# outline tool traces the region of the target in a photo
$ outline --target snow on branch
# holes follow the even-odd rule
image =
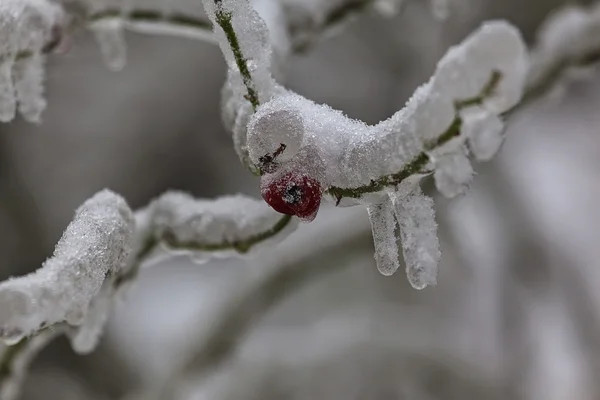
[[[109,69],[117,71],[126,65],[127,48],[123,33],[127,30],[144,34],[165,35],[214,42],[212,22],[196,16],[154,8],[137,8],[126,2],[114,2],[83,0],[56,1],[50,0],[7,0],[0,4],[0,38],[4,44],[0,48],[0,122],[9,122],[14,118],[18,107],[22,117],[31,122],[38,122],[46,105],[43,94],[44,60],[49,52],[64,52],[68,49],[73,31],[83,27],[89,29],[96,37],[105,63]],[[353,18],[356,14],[372,5],[379,4],[383,0],[343,0],[334,6],[318,7],[310,17],[319,24],[311,23],[313,31],[309,34],[306,27],[299,29],[296,25],[297,7],[290,6],[298,3],[287,1],[287,8],[280,1],[258,0],[254,3],[260,10],[262,16],[268,23],[272,34],[265,42],[269,52],[272,45],[282,63],[293,52],[306,50],[307,46],[325,33]],[[234,30],[226,27],[231,22],[231,16],[225,13],[219,15],[219,24],[224,26],[232,44],[238,40]],[[242,63],[238,56],[238,65],[246,84],[250,86],[249,76],[254,66]],[[248,87],[247,98],[255,109],[259,101],[253,87]],[[240,105],[235,102],[236,116]],[[404,0],[390,0],[395,3]],[[242,8],[247,3],[240,2]],[[254,62],[264,63],[264,59]],[[260,79],[259,73],[254,79]]]
[[[283,216],[273,211],[261,201],[241,195],[227,196],[212,200],[198,200],[187,194],[178,192],[169,192],[152,202],[147,208],[137,212],[136,217],[145,241],[143,253],[146,258],[157,260],[160,254],[189,254],[197,261],[203,262],[213,258],[222,258],[240,255],[247,255],[251,250],[256,251],[284,238],[296,228],[297,224],[290,216]]]
[[[596,65],[600,60],[600,3],[591,6],[571,5],[566,6],[552,14],[543,24],[538,32],[536,45],[531,52],[531,62],[527,85],[528,85],[526,100],[536,98],[543,94],[560,80],[564,73],[570,68],[581,68]]]
[[[53,257],[47,260],[40,269],[24,277],[10,279],[0,284],[0,338],[9,343],[14,343],[42,328],[64,322],[76,327],[81,324],[91,301],[98,293],[105,279],[113,279],[125,264],[131,247],[134,223],[133,216],[123,199],[109,191],[102,191],[87,201],[77,210],[73,221],[67,228],[57,245]]]
[[[77,210],[73,221],[67,228],[57,245],[53,256],[46,261],[40,269],[26,276],[10,279],[0,284],[0,338],[13,347],[6,347],[0,361],[0,393],[4,400],[17,393],[15,387],[22,379],[27,362],[44,343],[54,336],[53,331],[69,329],[76,338],[78,331],[86,329],[86,315],[94,298],[100,292],[104,282],[113,280],[126,263],[132,245],[134,222],[133,215],[122,198],[109,191],[102,191],[87,201]],[[37,339],[33,338],[39,332],[43,334]]]
[[[53,257],[47,260],[40,269],[28,275],[0,283],[0,337],[7,345],[0,352],[0,399],[9,400],[16,396],[29,362],[42,347],[59,334],[67,334],[75,351],[81,354],[88,353],[96,347],[117,294],[135,280],[141,264],[176,254],[188,254],[197,260],[206,261],[214,257],[244,256],[253,251],[283,238],[294,230],[296,223],[288,216],[282,216],[271,210],[261,201],[239,195],[225,197],[212,201],[195,199],[182,193],[167,193],[134,214],[120,196],[106,190],[95,195],[80,207],[56,247]]]
[[[248,114],[241,134],[234,131],[234,141],[247,140],[241,147],[244,161],[250,161],[261,174],[261,192],[265,200],[277,211],[309,221],[316,217],[323,193],[337,205],[364,204],[369,211],[373,228],[378,266],[383,273],[390,274],[399,268],[396,241],[401,240],[410,282],[419,290],[434,283],[440,256],[432,201],[422,194],[418,186],[421,176],[433,174],[438,190],[449,198],[465,192],[474,173],[468,157],[470,151],[479,160],[490,159],[501,146],[503,129],[501,116],[521,101],[528,64],[526,47],[517,29],[503,21],[488,22],[468,37],[462,44],[451,48],[439,63],[432,79],[417,90],[404,109],[374,127],[349,118],[340,112],[316,103],[277,85],[270,74],[268,34],[267,27],[247,1],[203,0],[207,13],[221,28],[216,28],[217,37],[230,69],[228,85],[232,94],[251,102],[254,110]]]
[[[325,38],[338,31],[358,16],[373,8],[385,15],[396,15],[406,0],[318,0],[314,1],[280,0],[283,6],[287,29],[292,42],[293,51],[297,53],[304,52],[316,42]]]
[[[93,32],[100,47],[105,63],[110,69],[118,71],[125,66],[127,49],[124,37],[124,30],[145,34],[158,35],[165,35],[213,42],[213,37],[210,23],[201,18],[179,13],[167,13],[163,11],[152,9],[129,9],[125,7],[119,8],[109,8],[89,11],[85,19],[85,24],[88,29]]]

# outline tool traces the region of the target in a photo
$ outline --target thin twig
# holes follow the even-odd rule
[[[90,26],[115,20],[121,22],[123,28],[142,33],[151,34],[169,35],[186,38],[199,39],[214,42],[212,31],[212,24],[204,19],[180,13],[166,13],[152,9],[135,9],[125,12],[119,9],[114,9],[110,8],[94,13],[85,18],[85,25]]]
[[[215,12],[216,20],[217,22],[224,32],[233,54],[237,66],[242,77],[243,82],[246,87],[247,91],[246,99],[250,102],[254,110],[258,109],[259,103],[258,94],[255,88],[250,71],[248,67],[248,63],[242,52],[238,38],[233,26],[231,13],[224,11],[221,5],[222,0],[214,0],[216,8]]]

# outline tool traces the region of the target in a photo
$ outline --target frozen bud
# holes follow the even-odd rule
[[[274,158],[280,162],[286,161],[298,153],[302,144],[305,130],[302,115],[296,110],[292,108],[286,108],[284,104],[279,99],[275,102],[266,104],[258,109],[251,119],[248,125],[248,149],[251,160],[257,164],[263,164],[265,159]]]

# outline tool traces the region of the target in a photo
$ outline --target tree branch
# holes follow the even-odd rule
[[[136,224],[133,241],[139,243],[134,253],[116,273],[108,272],[103,278],[103,289],[98,290],[86,313],[94,312],[90,327],[82,328],[87,322],[84,316],[78,325],[65,320],[47,323],[47,318],[36,318],[43,321],[31,335],[6,348],[0,354],[0,399],[9,400],[16,396],[28,365],[40,349],[60,334],[67,333],[76,342],[81,329],[92,329],[92,336],[100,334],[113,298],[136,278],[143,263],[150,261],[162,247],[186,252],[219,253],[230,251],[240,255],[245,255],[256,246],[292,230],[294,226],[292,216],[279,216],[260,201],[239,196],[219,199],[215,201],[200,201],[178,193],[168,193],[157,199],[146,208],[136,212]],[[104,258],[92,255],[95,251],[100,253],[111,241],[114,234],[108,224],[111,220],[102,221],[102,210],[95,211],[93,201],[98,195],[81,207],[83,217],[77,217],[67,230],[57,248],[69,249],[73,235],[86,228],[108,243],[91,243],[92,234],[82,234],[84,239],[79,247],[75,246],[73,255],[66,259],[63,269],[72,269],[74,273],[86,276],[86,271],[80,271],[83,262],[76,257],[85,254],[93,261]],[[202,236],[202,229],[215,230],[219,224],[224,224],[229,229],[240,229],[239,233],[223,230],[223,241],[203,241],[186,239],[192,231]],[[241,213],[255,213],[236,225],[227,219],[227,209],[234,206],[239,202],[241,210],[229,214],[231,218],[239,217]],[[213,222],[197,227],[194,222],[205,215]],[[36,312],[36,309],[24,311],[19,309],[14,311],[6,304],[9,312],[18,313]],[[10,327],[11,316],[2,314],[3,323]],[[79,351],[86,352],[90,350],[89,344],[77,345]],[[15,282],[32,278],[27,276],[11,280],[14,287]],[[60,259],[61,253],[57,250],[53,259]],[[253,222],[248,222],[248,218],[256,220],[257,227],[253,227]],[[59,297],[61,301],[69,301],[69,296]],[[260,230],[260,226],[268,224],[272,220],[276,221]],[[261,206],[262,213],[256,211],[256,205]],[[95,336],[91,341],[93,347],[96,342]],[[30,286],[35,286],[38,282],[33,280]],[[47,263],[54,265],[51,258]],[[92,214],[91,219],[85,212]],[[213,232],[208,237],[215,237]],[[69,310],[68,305],[62,305]],[[19,322],[12,322],[18,326]]]
[[[482,104],[484,100],[492,94],[500,81],[501,77],[500,72],[494,72],[491,76],[489,81],[480,94],[476,97],[456,102],[455,105],[456,114],[454,120],[446,131],[441,134],[436,140],[430,142],[425,146],[426,150],[422,152],[397,173],[384,176],[371,182],[371,184],[355,188],[350,188],[330,187],[326,191],[337,200],[336,205],[338,205],[344,197],[355,198],[359,198],[365,194],[381,191],[386,187],[396,186],[412,175],[424,173],[423,169],[426,167],[430,160],[427,152],[434,150],[460,135],[460,131],[462,124],[462,120],[459,114],[461,110],[468,107]]]

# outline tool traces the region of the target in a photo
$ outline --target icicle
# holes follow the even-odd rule
[[[126,63],[127,55],[127,48],[124,36],[122,22],[119,20],[115,19],[95,23],[90,27],[99,45],[105,63],[108,68],[114,71],[118,71],[123,69]]]
[[[400,265],[396,232],[396,221],[394,217],[394,212],[391,201],[387,198],[384,202],[377,204],[371,204],[367,205],[367,210],[371,224],[375,249],[375,255],[374,255],[379,272],[385,276],[389,276],[396,272]]]
[[[468,188],[472,180],[474,172],[469,159],[468,159],[463,143],[450,143],[446,146],[440,152],[436,152],[431,156],[435,166],[434,176],[436,187],[445,197],[452,198],[464,193]]]
[[[437,281],[438,267],[441,256],[437,234],[437,225],[435,221],[435,216],[433,199],[423,194],[419,184],[403,183],[396,193],[390,193],[390,197],[399,226],[407,277],[411,285],[416,289],[420,290],[430,285],[435,285]]]
[[[24,382],[26,378],[28,367],[33,359],[48,343],[67,329],[67,325],[61,325],[51,329],[46,329],[29,338],[23,339],[25,341],[18,344],[21,348],[14,352],[14,348],[7,346],[0,348],[0,358],[3,363],[3,372],[0,376],[0,399],[5,400],[14,400],[18,399]]]
[[[43,85],[44,77],[44,56],[40,54],[34,54],[29,57],[16,61],[13,70],[13,76],[16,94],[19,105],[19,112],[27,121],[36,123],[40,122],[41,115],[46,107],[46,102],[43,96],[44,89]]]
[[[461,112],[462,125],[460,133],[468,139],[469,148],[477,160],[482,161],[490,161],[500,148],[504,140],[504,124],[500,117],[480,107],[472,107]]]
[[[9,122],[15,117],[16,109],[15,89],[13,84],[12,73],[13,60],[6,60],[0,63],[0,122]]]
[[[114,285],[114,279],[109,281],[105,281],[98,295],[93,299],[83,320],[79,327],[75,330],[70,332],[70,337],[71,345],[74,351],[79,354],[87,354],[93,351],[96,347],[101,337],[113,303],[115,290]]]

